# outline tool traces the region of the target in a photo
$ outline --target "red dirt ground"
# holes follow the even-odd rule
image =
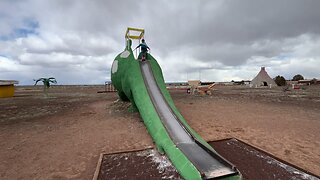
[[[153,147],[153,142],[140,118],[139,113],[130,113],[126,111],[127,103],[117,102],[117,95],[113,93],[95,93],[102,90],[104,86],[53,86],[48,97],[43,95],[41,87],[18,87],[15,98],[0,98],[0,145],[1,149],[0,160],[0,179],[92,179],[100,153],[108,153]],[[319,138],[320,120],[320,86],[312,86],[304,90],[285,92],[280,89],[251,89],[239,87],[217,87],[212,96],[194,96],[179,92],[171,92],[176,105],[191,127],[201,135],[207,141],[233,137],[240,139],[315,174],[320,175],[320,142]]]

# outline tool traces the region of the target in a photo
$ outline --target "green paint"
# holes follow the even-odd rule
[[[201,179],[201,175],[196,168],[180,150],[174,144],[161,121],[155,109],[149,96],[144,82],[139,63],[134,57],[131,47],[131,40],[128,40],[125,50],[116,57],[112,66],[111,79],[113,84],[116,89],[121,100],[126,101],[130,101],[132,104],[130,110],[138,110],[148,131],[153,139],[159,152],[167,155],[182,177],[186,179],[193,179],[191,180]],[[214,149],[204,140],[189,126],[176,107],[165,85],[161,69],[159,65],[152,55],[148,54],[148,60],[150,62],[154,76],[160,89],[168,103],[174,112],[191,133],[196,138],[212,151]],[[239,179],[239,176],[234,176],[229,179]]]

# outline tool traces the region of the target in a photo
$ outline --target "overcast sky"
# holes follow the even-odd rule
[[[165,80],[170,82],[175,81],[186,81],[190,79],[200,79],[206,81],[252,80],[259,71],[261,66],[265,66],[267,71],[272,78],[280,74],[290,80],[295,74],[300,74],[307,78],[320,78],[320,0],[217,0],[175,1],[165,0],[157,1],[143,0],[137,1],[119,0],[115,1],[107,0],[53,0],[49,1],[39,0],[0,0],[0,79],[10,79],[19,80],[21,84],[34,84],[33,79],[44,77],[55,77],[59,84],[101,84],[110,79],[110,67],[116,55],[123,51],[125,44],[124,35],[127,27],[145,28],[145,39],[151,49],[151,53],[157,60],[162,68]]]

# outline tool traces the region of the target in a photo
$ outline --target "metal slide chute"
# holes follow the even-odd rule
[[[140,65],[145,84],[147,88],[149,95],[156,110],[161,120],[168,132],[173,141],[176,145],[187,157],[195,166],[199,171],[203,178],[207,179],[226,176],[234,175],[238,173],[234,166],[232,165],[217,154],[209,149],[208,149],[193,137],[192,135],[180,121],[179,119],[174,113],[166,101],[162,94],[160,89],[157,84],[152,72],[151,67],[148,61],[143,61],[145,62],[140,62]]]

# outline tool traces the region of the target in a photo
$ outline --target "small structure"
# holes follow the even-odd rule
[[[251,82],[251,87],[268,87],[268,85],[271,89],[272,86],[277,86],[275,82],[268,74],[265,69],[265,67],[261,67],[261,69],[259,73],[257,75]]]
[[[190,86],[190,90],[187,91],[187,92],[192,94],[193,95],[194,95],[198,87],[201,83],[201,81],[199,80],[188,80],[188,85]]]
[[[216,85],[215,84],[214,82],[202,82],[199,80],[189,80],[188,83],[190,87],[191,88],[188,88],[187,92],[192,94],[193,96],[196,92],[196,94],[204,95],[208,94],[206,95],[212,95],[212,91],[215,90],[212,88]]]
[[[201,81],[199,80],[188,80],[188,85],[193,86],[191,87],[196,87],[200,85],[201,83]]]
[[[0,80],[0,98],[11,97],[15,96],[14,95],[14,84],[18,84],[20,82],[13,80]]]
[[[233,85],[249,85],[251,81],[249,80],[233,81],[234,80],[230,81],[233,82]]]
[[[320,80],[318,80],[315,78],[313,79],[308,79],[300,80],[299,79],[298,84],[303,85],[315,85],[320,84]]]

